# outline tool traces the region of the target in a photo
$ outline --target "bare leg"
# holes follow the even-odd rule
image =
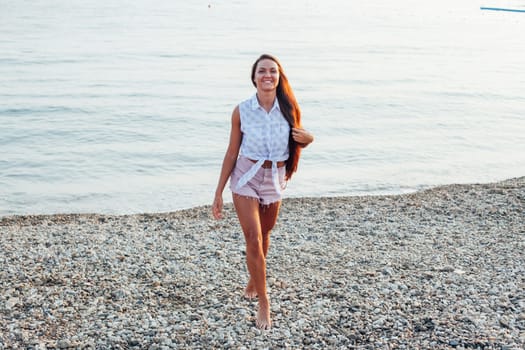
[[[257,296],[257,292],[255,286],[255,284],[253,278],[250,277],[249,281],[245,289],[244,296],[245,298],[250,299],[255,299]]]
[[[269,300],[266,289],[266,260],[263,251],[261,225],[261,219],[259,213],[259,204],[257,200],[233,194],[233,200],[239,221],[244,233],[246,244],[246,258],[248,270],[257,294],[259,298],[259,309],[257,315],[256,326],[261,329],[269,329],[271,326]]]
[[[266,260],[268,254],[270,243],[270,237],[271,231],[275,225],[278,215],[280,209],[281,201],[280,201],[267,205],[259,205],[259,214],[261,225],[262,243],[263,253]],[[245,291],[245,298],[251,299],[257,297],[257,293],[255,289],[255,285],[253,280],[251,277]]]
[[[268,252],[270,244],[270,235],[272,230],[276,223],[280,208],[281,202],[282,201],[278,201],[269,205],[263,205],[259,206],[259,212],[261,223],[261,227],[263,242],[263,248],[264,256],[267,257]]]

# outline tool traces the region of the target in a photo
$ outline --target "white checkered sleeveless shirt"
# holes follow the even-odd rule
[[[238,189],[246,184],[256,173],[262,166],[265,160],[272,160],[272,175],[274,184],[278,193],[280,193],[281,187],[279,184],[277,168],[277,162],[287,160],[289,156],[289,141],[290,127],[280,110],[277,97],[269,113],[261,107],[255,94],[251,98],[240,103],[239,108],[241,124],[241,131],[243,135],[240,151],[240,155],[258,161],[240,179],[236,187]]]

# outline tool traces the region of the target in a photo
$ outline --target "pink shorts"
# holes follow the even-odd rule
[[[243,186],[237,190],[235,188],[240,178],[255,164],[250,159],[240,156],[230,177],[230,188],[233,193],[244,196],[251,197],[258,199],[260,204],[266,205],[280,201],[283,195],[276,190],[272,177],[272,168],[260,168],[252,179],[251,179]],[[285,176],[286,166],[278,167],[278,171],[279,185],[283,190],[285,186]]]

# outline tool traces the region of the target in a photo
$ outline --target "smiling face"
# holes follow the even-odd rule
[[[264,91],[268,91],[275,90],[279,83],[279,68],[276,62],[270,59],[263,59],[258,62],[253,75],[253,81],[258,90]]]

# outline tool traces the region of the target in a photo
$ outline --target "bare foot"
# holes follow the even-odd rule
[[[245,287],[244,297],[248,299],[253,299],[257,297],[258,296],[256,291],[254,282],[253,281],[251,277],[250,279],[246,288]]]
[[[262,330],[267,330],[271,329],[271,325],[272,325],[270,318],[270,311],[269,304],[267,303],[259,303],[259,309],[257,314],[256,327]]]

